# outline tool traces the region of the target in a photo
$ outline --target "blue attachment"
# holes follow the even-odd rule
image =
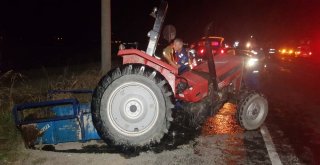
[[[91,114],[90,103],[80,103],[75,99],[64,99],[60,100],[48,101],[33,103],[28,103],[16,105],[13,109],[13,112],[16,125],[23,130],[23,128],[31,128],[37,132],[36,138],[32,142],[27,142],[34,145],[39,144],[55,144],[67,142],[77,142],[75,141],[85,142],[91,140],[96,140],[101,139],[96,130],[92,122],[92,118]],[[39,118],[27,119],[23,117],[22,113],[35,109],[37,113],[48,112],[43,110],[50,110],[51,117],[43,118]],[[26,134],[30,133],[30,131],[22,131],[22,134]],[[24,135],[23,137],[28,137],[28,135]]]
[[[75,99],[65,99],[61,100],[48,101],[32,103],[19,104],[14,107],[13,110],[14,117],[16,125],[31,124],[29,123],[40,122],[38,123],[42,122],[53,121],[71,119],[76,118],[78,114],[78,101]],[[62,115],[56,114],[56,117],[51,119],[37,119],[30,121],[24,121],[20,118],[19,112],[25,111],[31,109],[38,108],[42,108],[46,107],[64,105],[69,105],[67,104],[72,105],[72,112],[74,113],[67,112],[70,114],[68,115]]]

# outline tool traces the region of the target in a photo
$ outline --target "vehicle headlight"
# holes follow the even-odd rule
[[[251,54],[252,52],[255,56],[256,55],[259,53],[254,50],[251,50]]]
[[[258,61],[258,59],[254,58],[250,58],[247,63],[248,68],[249,67],[251,67],[255,66]]]
[[[289,50],[289,54],[292,54],[293,52],[293,50]]]

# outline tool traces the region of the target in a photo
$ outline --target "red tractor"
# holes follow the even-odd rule
[[[158,143],[168,131],[173,120],[172,111],[175,111],[175,102],[182,102],[185,111],[192,115],[201,123],[208,115],[212,115],[226,102],[231,98],[237,99],[237,120],[242,127],[247,130],[254,130],[259,128],[263,124],[268,112],[268,104],[266,99],[260,93],[247,89],[243,83],[244,61],[244,57],[224,54],[222,55],[214,55],[209,41],[207,36],[206,51],[207,60],[191,70],[179,75],[177,69],[159,59],[154,56],[160,33],[167,9],[168,5],[166,1],[162,1],[159,10],[154,10],[153,14],[156,19],[153,29],[148,34],[150,38],[148,47],[146,52],[135,49],[126,49],[118,51],[118,56],[123,57],[123,62],[121,66],[110,71],[101,80],[95,90],[92,99],[91,106],[93,122],[101,138],[108,144],[112,146],[133,147],[142,147]]]

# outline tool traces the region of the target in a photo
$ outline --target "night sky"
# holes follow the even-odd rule
[[[289,40],[294,40],[304,38],[313,38],[317,33],[320,26],[320,1],[300,0],[222,0],[218,1],[208,0],[199,0],[195,1],[187,0],[171,0],[169,3],[169,10],[165,24],[174,24],[177,28],[177,35],[182,38],[190,42],[199,39],[203,34],[204,27],[212,20],[215,26],[214,35],[218,35],[223,36],[231,40],[248,38],[250,35],[254,35],[257,39],[262,41],[285,42]],[[156,1],[144,0],[146,1],[128,1],[118,0],[112,2],[113,32],[122,38],[129,38],[133,40],[146,33],[152,26],[152,18],[147,15]]]
[[[203,35],[203,29],[208,22],[213,21],[215,25],[215,33],[233,39],[245,37],[252,34],[264,40],[269,40],[285,38],[286,39],[292,39],[302,37],[312,37],[316,31],[320,26],[320,1],[316,0],[227,0],[192,0],[169,0],[169,10],[165,24],[172,24],[176,26],[178,31],[178,36],[187,40],[191,41],[196,39]],[[6,31],[12,35],[43,37],[54,35],[64,35],[72,37],[73,39],[84,38],[92,38],[99,37],[100,15],[100,1],[70,0],[1,0],[0,5],[0,25],[1,31]],[[152,0],[141,0],[137,1],[129,0],[112,0],[112,30],[114,38],[119,38],[123,40],[143,40],[147,33],[152,27],[153,19],[148,15],[153,7],[158,5],[160,1]]]
[[[17,37],[29,40],[42,42],[47,39],[53,37],[64,36],[65,39],[76,41],[80,39],[92,39],[97,38],[99,41],[100,23],[100,1],[68,0],[1,0],[0,5],[0,29],[6,33],[7,37],[12,38]]]
[[[253,35],[256,39],[262,43],[271,42],[277,44],[304,39],[310,39],[316,42],[320,40],[320,0],[192,0],[169,0],[169,7],[166,19],[165,24],[173,24],[177,29],[177,36],[183,39],[187,42],[194,42],[203,36],[205,26],[212,21],[214,22],[214,29],[211,35],[224,36],[228,41],[240,40],[244,40]],[[5,36],[1,43],[14,48],[18,45],[28,47],[31,45],[35,48],[39,46],[56,46],[57,42],[65,47],[72,46],[76,49],[85,49],[87,45],[100,47],[100,0],[0,0],[0,35]],[[148,41],[147,32],[152,29],[154,19],[148,15],[154,6],[159,6],[160,0],[112,0],[112,36],[113,40],[120,40],[130,42],[137,41],[144,44]],[[63,41],[56,41],[62,36]],[[5,54],[10,54],[9,48]],[[31,55],[36,54],[32,52]]]

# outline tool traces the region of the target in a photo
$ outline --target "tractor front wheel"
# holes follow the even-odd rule
[[[248,130],[253,130],[257,129],[262,125],[266,118],[268,111],[268,103],[266,99],[262,94],[252,91],[248,92],[243,92],[241,96],[239,97],[241,98],[239,104],[238,102],[237,111],[237,115],[236,113],[238,123],[245,129]]]
[[[168,132],[170,121],[172,121],[171,112],[173,105],[171,101],[172,92],[170,91],[166,80],[157,72],[151,68],[141,65],[128,65],[113,70],[101,80],[93,95],[92,102],[92,115],[94,124],[101,138],[110,145],[128,148],[129,147],[141,147],[159,142],[165,133]]]

